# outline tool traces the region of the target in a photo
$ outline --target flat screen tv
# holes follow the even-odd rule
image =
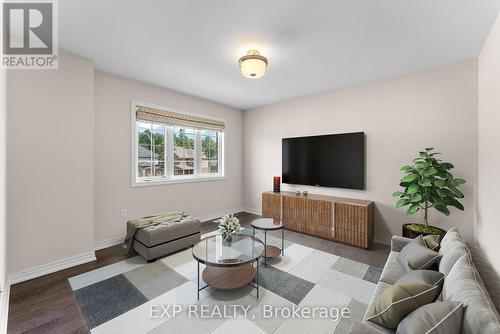
[[[364,132],[326,135],[290,138],[286,138],[282,139],[282,182],[288,184],[293,184],[354,189],[359,189],[363,190],[365,187],[365,143]]]

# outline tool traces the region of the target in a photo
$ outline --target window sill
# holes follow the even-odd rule
[[[227,178],[224,176],[208,176],[206,177],[198,177],[178,178],[161,180],[141,181],[136,181],[138,180],[133,181],[131,187],[141,187],[154,186],[174,184],[184,183],[201,182],[223,180]]]

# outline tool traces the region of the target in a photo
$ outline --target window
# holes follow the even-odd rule
[[[141,104],[132,103],[132,119],[135,133],[133,147],[133,172],[132,181],[133,185],[176,182],[223,177],[223,145],[224,125],[222,121],[209,119],[189,114],[182,114],[177,112],[165,111],[159,108],[146,107]]]
[[[218,163],[219,165],[218,154],[219,156],[218,147],[218,133],[215,131],[209,131],[205,130],[201,132],[201,146],[202,150],[201,165],[201,174],[209,174],[218,173],[219,168]]]
[[[195,140],[195,134],[196,130],[188,128],[175,126],[173,128],[173,133],[174,153],[174,175],[194,175],[195,148],[194,142]]]
[[[138,142],[137,158],[137,167],[138,177],[165,177],[165,126],[162,124],[158,124],[138,121],[136,125]]]

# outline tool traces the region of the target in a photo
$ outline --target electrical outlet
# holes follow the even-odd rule
[[[127,210],[128,209],[121,209],[120,214],[121,218],[127,218],[128,215]]]

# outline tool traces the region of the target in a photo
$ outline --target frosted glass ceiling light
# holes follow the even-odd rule
[[[259,54],[259,51],[255,50],[251,50],[247,52],[247,54],[239,59],[239,64],[241,73],[244,77],[253,79],[262,77],[265,74],[268,63],[267,58]]]

